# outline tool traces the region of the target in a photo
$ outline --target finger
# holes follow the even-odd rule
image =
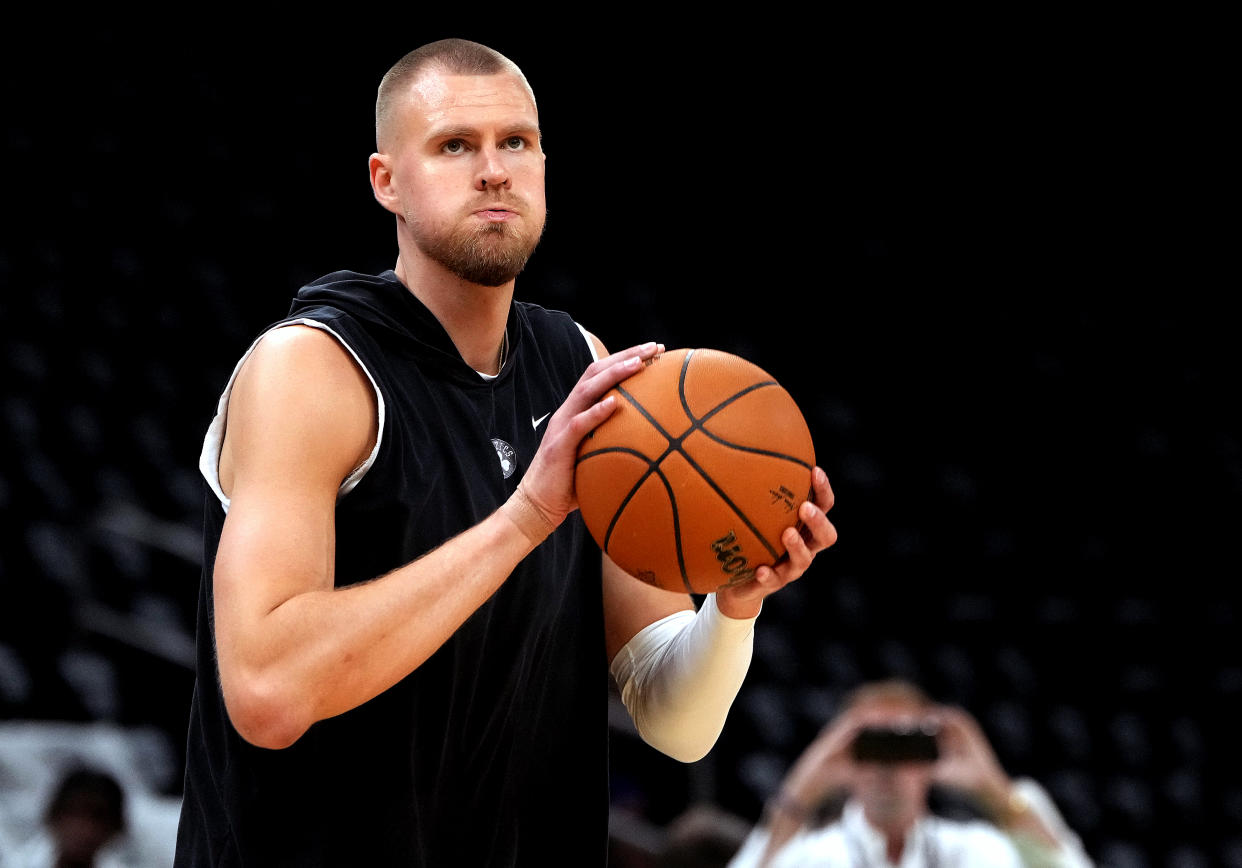
[[[835,502],[835,495],[825,472],[819,467],[815,467],[812,472],[813,499],[815,504],[825,513],[831,510]]]
[[[594,362],[587,368],[582,377],[582,382],[589,383],[594,387],[607,383],[601,387],[605,390],[650,362],[664,351],[663,343],[647,342],[613,353]]]
[[[616,362],[625,360],[631,357],[638,357],[646,361],[662,354],[665,348],[662,343],[654,342],[641,343],[613,353],[595,362],[592,366],[606,367]]]
[[[813,554],[822,551],[836,544],[838,534],[834,524],[828,518],[826,513],[822,507],[814,503],[804,501],[799,511],[799,518],[801,522],[801,530],[800,537],[806,544]]]
[[[645,363],[662,351],[663,344],[649,342],[610,355],[591,364],[585,371],[567,400],[571,412],[576,413],[595,403],[606,393],[620,382],[638,372]]]
[[[615,362],[604,368],[595,368],[594,364],[586,371],[553,417],[554,423],[561,418],[573,419],[583,412],[599,405],[613,386],[637,372],[642,366],[641,357],[633,356]]]
[[[795,527],[786,529],[782,536],[782,541],[786,549],[784,563],[776,565],[799,576],[810,566],[814,556],[814,552],[804,535],[805,531]],[[819,518],[815,521],[824,522],[823,513],[808,503],[804,505],[799,514],[810,515],[812,510]]]
[[[965,733],[971,731],[971,727],[969,723],[969,718],[958,709],[950,706],[943,706],[940,710],[941,723],[943,730],[949,733]]]
[[[750,584],[764,596],[771,594],[801,577],[809,566],[813,557],[797,529],[789,527],[781,538],[786,547],[786,553],[773,565],[761,565],[754,571],[754,577]]]
[[[747,599],[763,598],[782,588],[787,582],[777,570],[776,568],[761,564],[754,572],[753,577],[742,585],[737,587],[746,595]]]
[[[605,421],[615,410],[617,405],[615,396],[607,395],[602,399],[576,414],[569,420],[569,433],[574,442],[580,442],[589,433]]]
[[[855,716],[847,713],[834,722],[827,725],[826,732],[832,735],[834,741],[839,741],[840,745],[845,746],[851,744],[858,734],[862,727],[862,722]]]

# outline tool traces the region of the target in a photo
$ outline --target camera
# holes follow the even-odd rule
[[[871,727],[861,729],[851,746],[854,760],[885,763],[912,762],[935,762],[939,757],[938,741],[939,727],[930,721],[921,723],[901,726]]]

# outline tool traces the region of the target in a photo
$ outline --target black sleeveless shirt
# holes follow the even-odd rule
[[[282,750],[259,749],[241,739],[227,718],[217,676],[212,627],[212,570],[225,514],[210,443],[204,449],[204,472],[211,484],[206,503],[204,568],[198,615],[198,676],[193,695],[176,866],[449,866],[604,865],[607,845],[607,679],[599,570],[600,554],[575,512],[495,592],[424,665],[361,707],[313,725],[293,746]],[[515,301],[508,320],[509,357],[496,380],[485,380],[467,366],[434,316],[389,271],[375,276],[337,271],[300,290],[283,325],[300,320],[329,330],[352,352],[374,384],[381,406],[380,441],[369,468],[341,491],[336,510],[336,586],[373,579],[416,558],[489,515],[512,493],[538,447],[549,414],[559,407],[592,357],[585,336],[568,315]],[[216,422],[222,427],[228,391]]]

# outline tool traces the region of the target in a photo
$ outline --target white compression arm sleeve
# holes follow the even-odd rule
[[[621,697],[645,743],[682,762],[693,762],[705,756],[720,736],[729,709],[745,677],[752,656],[755,618],[740,620],[726,617],[717,609],[714,594],[707,595],[697,613],[686,611],[673,614],[644,628],[623,647],[611,664],[611,672],[620,689]]]

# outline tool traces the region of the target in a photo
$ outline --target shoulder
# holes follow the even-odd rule
[[[364,273],[350,270],[339,270],[328,273],[308,282],[299,289],[295,301],[304,304],[325,304],[330,306],[335,300],[354,301],[362,299],[372,298],[376,295],[391,292],[403,293],[407,291],[391,269],[377,274]]]
[[[523,343],[534,343],[536,353],[544,359],[544,364],[562,363],[570,358],[575,375],[595,360],[602,357],[602,343],[567,312],[547,308],[528,302],[515,302],[516,319],[521,329],[530,340]]]
[[[572,341],[581,341],[590,333],[578,323],[571,314],[565,311],[545,307],[531,302],[515,301],[514,305],[520,321],[541,336],[551,333],[566,335]]]
[[[240,367],[229,397],[228,425],[226,429],[224,459],[228,464],[236,441],[265,449],[284,443],[320,444],[322,449],[345,450],[344,463],[354,462],[358,454],[365,455],[374,441],[376,396],[363,369],[335,336],[320,329],[296,324],[272,329],[263,335]]]
[[[306,324],[293,322],[269,330],[256,343],[253,351],[241,369],[241,375],[258,378],[265,374],[276,379],[277,384],[307,380],[317,383],[322,389],[330,389],[335,385],[345,385],[356,380],[354,373],[357,365],[348,349],[334,333]]]

